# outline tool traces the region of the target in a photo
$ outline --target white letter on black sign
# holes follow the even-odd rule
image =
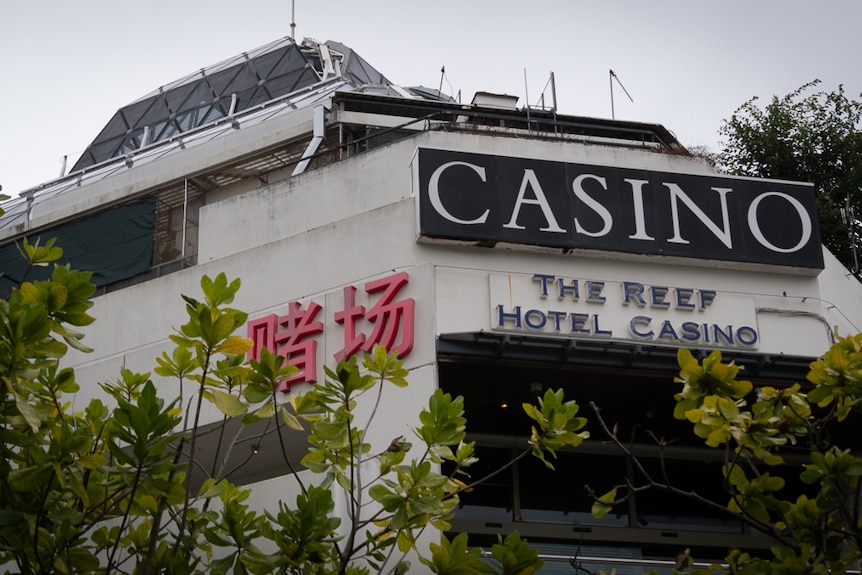
[[[810,216],[800,202],[791,196],[780,192],[767,192],[758,196],[751,204],[748,211],[748,222],[750,230],[759,243],[768,249],[780,253],[791,253],[797,251],[805,246],[811,237],[812,227]],[[757,217],[757,209],[762,199],[768,196],[775,196],[785,198],[798,212],[802,226],[802,236],[799,241],[794,247],[785,249],[777,247],[767,240],[761,231]]]
[[[635,221],[636,233],[627,237],[630,239],[647,240],[654,241],[655,238],[648,235],[645,229],[645,218],[643,200],[643,193],[642,186],[649,182],[646,180],[641,180],[625,178],[624,181],[632,185],[633,202]]]
[[[573,190],[577,198],[598,214],[601,218],[604,225],[602,229],[597,232],[590,232],[583,228],[578,221],[577,217],[574,219],[575,229],[577,233],[583,234],[592,237],[600,237],[606,235],[611,229],[613,222],[610,212],[602,205],[586,193],[582,186],[584,179],[591,179],[597,181],[607,192],[607,186],[605,178],[590,174],[582,174],[575,178],[572,185]]]
[[[664,185],[671,191],[671,199],[672,217],[674,229],[674,236],[667,241],[673,243],[689,244],[690,242],[681,237],[679,228],[678,199],[681,199],[697,218],[729,249],[733,249],[726,196],[733,189],[723,188],[710,188],[720,194],[721,201],[723,229],[719,229],[715,224],[683,191],[677,184],[664,182]]]
[[[524,227],[517,224],[517,221],[522,204],[531,204],[540,206],[548,223],[547,227],[540,228],[540,231],[545,231],[561,233],[565,233],[564,229],[560,228],[548,203],[543,191],[533,170],[529,169],[525,169],[518,196],[509,222],[502,226],[506,228],[521,229],[525,229]],[[525,198],[525,194],[528,184],[532,187],[536,199],[529,199]]]
[[[453,215],[443,206],[439,193],[439,179],[443,172],[450,167],[455,166],[464,166],[470,168],[480,176],[482,182],[486,182],[485,169],[486,168],[460,161],[454,161],[443,164],[434,171],[429,180],[428,188],[429,198],[434,209],[444,218],[452,222],[465,225],[480,224],[485,223],[490,210],[486,209],[484,213],[479,217],[473,220],[463,220],[458,218]]]

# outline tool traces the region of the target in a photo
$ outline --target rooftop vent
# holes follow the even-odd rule
[[[477,106],[493,107],[513,110],[517,109],[518,97],[505,94],[497,94],[486,92],[477,92],[474,96],[471,104]]]

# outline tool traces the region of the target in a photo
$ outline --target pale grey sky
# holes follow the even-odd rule
[[[615,85],[616,118],[663,124],[685,144],[718,147],[720,122],[751,96],[782,95],[817,77],[823,89],[832,90],[842,83],[853,98],[861,93],[862,3],[856,0],[425,0],[296,0],[296,39],[334,40],[347,44],[396,84],[438,87],[441,67],[447,68],[443,91],[460,92],[467,103],[478,90],[513,94],[534,103],[554,71],[559,111],[564,114],[610,118],[609,69],[613,69],[635,101],[631,103]],[[7,2],[0,25],[0,101],[5,117],[0,130],[0,183],[10,196],[59,176],[63,156],[68,154],[70,166],[120,107],[192,71],[290,34],[291,0],[207,0],[151,0],[125,3],[105,0],[79,0],[75,2]]]

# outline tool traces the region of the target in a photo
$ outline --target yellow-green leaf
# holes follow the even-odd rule
[[[19,286],[19,292],[22,297],[22,301],[27,304],[35,304],[39,303],[39,291],[33,283],[29,282],[25,282]]]
[[[211,390],[214,403],[219,410],[224,414],[230,417],[233,417],[243,415],[247,412],[247,406],[236,396],[220,390]]]
[[[37,412],[21,395],[15,393],[16,406],[23,417],[34,433],[39,431],[40,421]]]
[[[77,464],[81,467],[87,469],[96,469],[106,464],[108,459],[103,455],[99,454],[90,454],[82,457],[77,460]]]
[[[203,499],[215,497],[220,495],[227,489],[227,484],[223,481],[216,483],[211,477],[204,482],[199,491],[198,497]]]
[[[280,411],[281,411],[282,419],[287,426],[295,430],[299,431],[303,431],[303,428],[301,424],[298,419],[285,408],[281,406]]]
[[[268,402],[263,405],[255,412],[255,416],[260,419],[266,419],[271,417],[275,415],[275,404],[272,402]]]
[[[70,474],[70,488],[80,499],[84,507],[90,507],[90,502],[88,494],[79,475],[74,473]]]
[[[212,330],[213,338],[217,341],[225,339],[232,333],[235,327],[234,317],[226,312],[217,318],[213,323]]]
[[[397,544],[399,551],[403,553],[407,553],[412,550],[415,546],[415,544],[408,535],[408,531],[403,530],[398,533]]]
[[[215,352],[231,355],[241,355],[246,353],[253,347],[253,340],[237,336],[230,336],[220,345],[215,350]]]
[[[593,517],[598,518],[603,518],[612,509],[612,505],[616,498],[617,489],[615,488],[601,496],[598,500],[594,502],[591,509]]]
[[[142,495],[137,502],[140,506],[148,511],[155,513],[158,509],[158,502],[154,496],[150,495]]]
[[[701,409],[693,409],[685,412],[685,417],[691,422],[696,423],[701,421],[705,415],[704,411]]]
[[[7,477],[7,482],[12,490],[18,492],[29,492],[38,488],[39,484],[37,476],[41,471],[42,467],[38,466],[31,466],[29,467],[10,470]]]

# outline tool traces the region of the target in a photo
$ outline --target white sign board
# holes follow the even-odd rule
[[[745,349],[757,349],[759,339],[753,298],[745,295],[725,293],[699,287],[648,284],[634,280],[620,282],[567,277],[546,273],[527,274],[494,274],[490,276],[491,326],[493,331],[511,332],[570,337],[633,341],[669,345]]]

